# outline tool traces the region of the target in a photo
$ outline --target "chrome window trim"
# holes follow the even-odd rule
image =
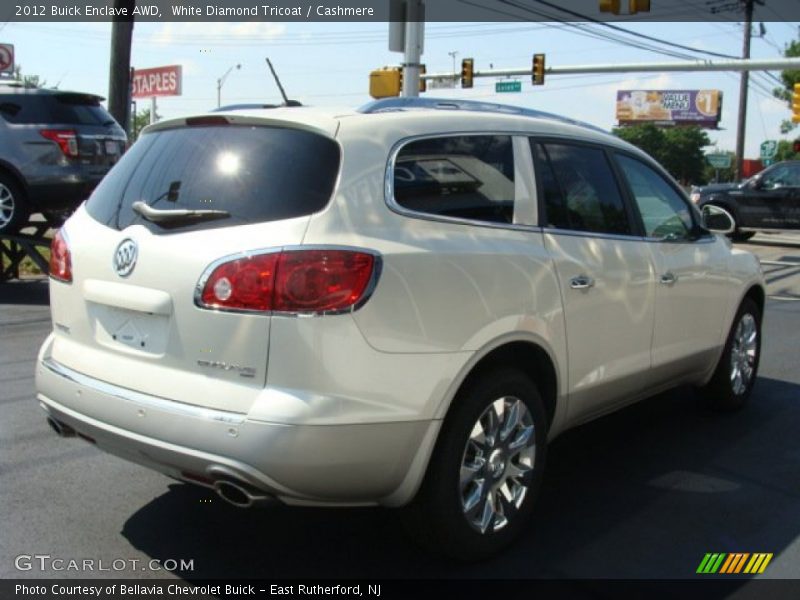
[[[643,242],[663,241],[635,235],[616,234],[612,234],[597,232],[564,229],[549,227],[543,227],[541,231],[545,234],[558,235],[563,235],[577,237],[584,237],[601,239],[622,241]]]
[[[517,131],[479,130],[470,130],[466,131],[457,131],[419,134],[402,138],[393,144],[389,154],[384,179],[384,196],[385,202],[391,211],[402,216],[421,220],[482,227],[494,229],[528,232],[541,232],[541,227],[534,225],[500,223],[455,217],[444,216],[412,210],[399,205],[394,196],[394,172],[397,156],[404,146],[415,141],[448,137],[479,136],[507,136],[511,138],[513,151],[515,137],[526,136],[531,134]],[[515,177],[517,172],[517,153],[513,152]],[[514,200],[516,213],[516,180],[515,183],[515,196]]]
[[[82,386],[114,398],[141,406],[178,415],[236,425],[243,424],[246,420],[246,414],[196,406],[181,402],[149,395],[93,378],[80,373],[61,364],[51,358],[45,358],[41,364],[51,372],[78,385]]]
[[[195,287],[194,298],[195,307],[200,310],[221,313],[246,314],[261,317],[281,316],[306,318],[312,317],[349,314],[361,309],[371,297],[375,290],[383,268],[383,260],[381,254],[374,250],[361,247],[342,245],[316,245],[289,245],[277,247],[269,247],[235,253],[218,258],[206,267],[200,277]],[[284,252],[296,252],[305,250],[333,250],[357,252],[371,255],[374,260],[372,273],[363,296],[357,303],[350,307],[342,310],[293,312],[289,311],[263,311],[206,306],[202,302],[202,292],[210,276],[217,267],[224,263],[239,259]]]

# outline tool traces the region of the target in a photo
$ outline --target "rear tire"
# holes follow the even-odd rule
[[[734,320],[717,367],[711,380],[701,391],[706,405],[714,410],[727,412],[739,409],[744,405],[750,395],[756,379],[760,360],[761,336],[761,323],[762,315],[755,302],[749,298],[745,298],[741,304]]]
[[[485,559],[501,551],[518,537],[529,520],[542,478],[546,453],[547,420],[540,394],[531,380],[519,371],[511,368],[500,368],[484,372],[459,392],[444,423],[423,484],[417,496],[405,512],[406,521],[418,541],[435,552],[459,560],[472,561]]]
[[[0,235],[16,233],[27,224],[30,216],[30,209],[27,201],[19,185],[11,177],[4,173],[0,173]]]

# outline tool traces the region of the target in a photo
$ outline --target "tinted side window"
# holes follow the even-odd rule
[[[550,184],[550,188],[545,187],[545,198],[548,223],[552,222],[552,226],[565,229],[610,234],[632,234],[631,228],[622,197],[605,154],[601,149],[561,143],[545,143],[533,153],[537,161],[537,175],[546,181],[549,176],[555,180],[557,187]]]
[[[617,159],[635,199],[645,227],[646,236],[674,240],[688,238],[693,228],[693,222],[689,207],[674,189],[661,175],[645,164],[627,156],[617,155]]]
[[[28,124],[45,123],[49,122],[47,109],[45,105],[43,96],[23,94],[9,94],[5,95],[0,95],[0,114],[7,122],[17,124]]]
[[[763,189],[769,190],[774,189],[778,189],[784,187],[800,187],[800,166],[794,165],[782,165],[765,174],[761,181]]]
[[[228,218],[197,223],[180,221],[181,230],[214,228],[300,217],[322,210],[330,200],[339,170],[340,154],[338,145],[328,138],[302,130],[252,126],[198,126],[158,131],[143,135],[105,177],[87,202],[87,210],[91,216],[102,223],[121,230],[137,222],[155,233],[161,233],[169,227],[145,220],[131,209],[133,202],[142,201],[157,209],[217,209],[230,213]]]
[[[415,141],[403,147],[397,156],[394,169],[394,197],[398,205],[413,211],[436,215],[491,222],[512,223],[514,214],[514,166],[511,136],[477,135],[435,138]]]

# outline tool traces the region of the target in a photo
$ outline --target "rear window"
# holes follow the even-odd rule
[[[0,95],[0,114],[6,121],[16,124],[49,124],[72,125],[109,125],[115,122],[108,112],[100,105],[97,97],[84,94],[66,93],[62,94],[14,94]]]
[[[103,224],[121,230],[133,224],[141,224],[155,233],[204,229],[279,220],[309,215],[324,208],[331,197],[338,173],[340,157],[338,145],[332,140],[307,131],[257,126],[231,126],[189,127],[144,134],[101,182],[87,202],[88,214]],[[206,221],[157,224],[144,219],[130,207],[136,201],[143,201],[155,209],[224,210],[231,214],[228,218]]]

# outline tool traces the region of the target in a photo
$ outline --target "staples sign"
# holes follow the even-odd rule
[[[182,79],[182,69],[180,65],[172,65],[139,70],[134,70],[132,85],[132,98],[147,98],[161,96],[174,96],[181,95]]]

